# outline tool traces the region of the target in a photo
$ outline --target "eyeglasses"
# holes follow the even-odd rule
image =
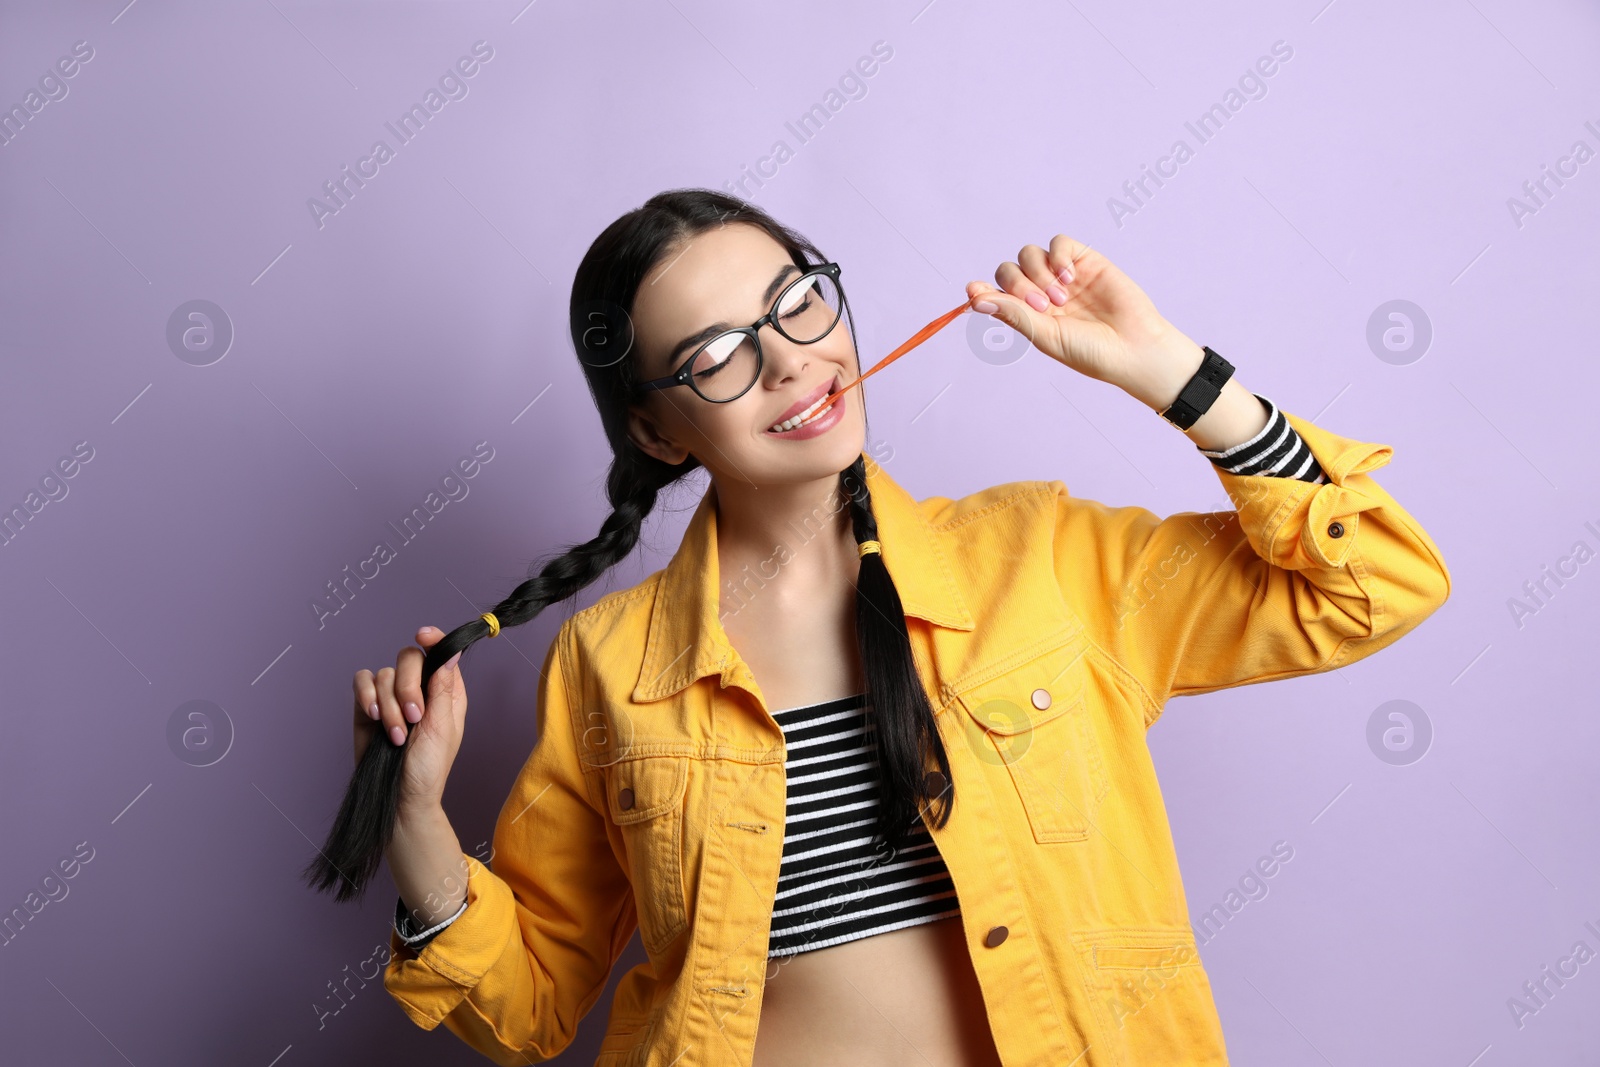
[[[839,321],[843,304],[839,264],[829,262],[811,268],[783,289],[767,314],[748,327],[725,330],[697,348],[692,356],[673,374],[638,384],[638,392],[687,384],[699,395],[712,403],[726,403],[743,395],[758,380],[764,360],[758,334],[762,326],[770,324],[780,335],[797,344],[813,344],[827,335]]]

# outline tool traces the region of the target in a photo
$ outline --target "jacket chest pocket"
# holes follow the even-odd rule
[[[663,951],[687,926],[682,864],[688,756],[647,756],[619,761],[606,769],[608,815],[622,836],[640,924],[641,941],[650,952]]]
[[[1090,644],[1080,630],[1045,641],[1046,649],[984,681],[958,689],[958,698],[978,733],[969,735],[981,761],[1004,764],[1038,843],[1075,842],[1089,838],[1101,803],[1109,788],[1109,778],[1095,727],[1085,655]]]

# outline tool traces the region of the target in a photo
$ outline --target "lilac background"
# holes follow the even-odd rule
[[[1451,601],[1394,649],[1336,673],[1174,701],[1151,735],[1195,922],[1280,840],[1295,856],[1202,950],[1237,1064],[1580,1064],[1600,1058],[1600,960],[1591,961],[1519,1029],[1506,1002],[1600,926],[1595,669],[1600,564],[1590,562],[1519,626],[1509,601],[1581,541],[1600,549],[1594,309],[1600,161],[1592,160],[1519,223],[1507,203],[1580,141],[1600,149],[1595,7],[1577,2],[1119,4],[825,3],[752,9],[735,3],[183,4],[6,4],[0,26],[0,105],[10,109],[80,39],[95,55],[0,153],[0,507],[15,507],[80,440],[94,456],[0,553],[5,610],[0,912],[10,912],[82,841],[94,856],[0,953],[0,1022],[8,1064],[480,1063],[452,1034],[415,1029],[375,981],[339,1009],[328,988],[385,943],[393,897],[386,871],[359,908],[311,894],[297,874],[325,833],[350,768],[350,675],[387,664],[420,624],[454,627],[500,598],[536,559],[599,529],[609,452],[564,329],[575,263],[605,224],[667,186],[723,186],[785,139],[795,154],[751,196],[843,263],[867,362],[961,299],[963,284],[1061,231],[1093,244],[1136,279],[1172,322],[1235,362],[1241,382],[1334,432],[1395,447],[1379,478],[1440,544],[1455,581]],[[1228,507],[1216,477],[1185,437],[1117,390],[955,325],[869,384],[872,437],[892,449],[885,467],[915,494],[957,496],[1005,480],[1063,478],[1079,496],[1170,512]],[[445,801],[465,847],[479,848],[535,736],[535,669],[564,612],[554,610],[472,653],[472,724]],[[426,128],[320,229],[306,204],[375,140],[479,39],[495,54]],[[310,604],[483,439],[495,452],[468,489],[321,630]],[[1141,207],[1121,190],[1159,158],[1280,39],[1294,55]],[[664,566],[705,483],[698,478],[648,525],[644,549],[579,598],[581,607]],[[195,367],[168,348],[168,317],[195,298],[216,302],[236,333],[223,359]],[[191,699],[218,704],[235,734],[224,759],[196,768],[169,748],[168,720]],[[1391,699],[1415,702],[1433,726],[1425,758],[1394,767],[1368,747],[1368,719]],[[1423,358],[1381,361],[1367,343],[1368,317],[1393,298],[1420,304],[1434,333]],[[786,129],[881,39],[894,53],[808,144]],[[610,991],[560,1063],[590,1063]],[[1138,207],[1118,224],[1108,198]]]

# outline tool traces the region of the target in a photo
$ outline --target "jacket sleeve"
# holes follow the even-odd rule
[[[384,986],[416,1025],[431,1031],[441,1022],[470,1046],[500,1065],[526,1065],[554,1058],[572,1042],[578,1024],[604,990],[610,971],[638,924],[630,883],[611,849],[597,787],[578,763],[578,710],[570,699],[576,649],[565,623],[546,654],[539,691],[540,739],[520,772],[496,822],[490,868],[463,852],[469,870],[465,911],[418,952],[410,950],[391,927],[391,959],[384,972]]]
[[[1138,506],[1113,507],[1073,496],[1056,480],[1054,548],[1057,577],[1073,609],[1091,624],[1094,639],[1135,677],[1149,698],[1145,726],[1153,725],[1168,698],[1335,669],[1371,654],[1401,638],[1446,601],[1451,579],[1439,549],[1418,523],[1375,481],[1370,472],[1390,462],[1392,448],[1344,438],[1284,411],[1328,478],[1324,484],[1262,474],[1235,474],[1212,465],[1236,511],[1179,513],[1162,519]]]

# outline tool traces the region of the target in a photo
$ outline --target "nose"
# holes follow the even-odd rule
[[[764,327],[760,333],[760,344],[763,362],[763,376],[768,387],[776,387],[803,376],[813,357],[806,346],[794,343],[776,330]]]

